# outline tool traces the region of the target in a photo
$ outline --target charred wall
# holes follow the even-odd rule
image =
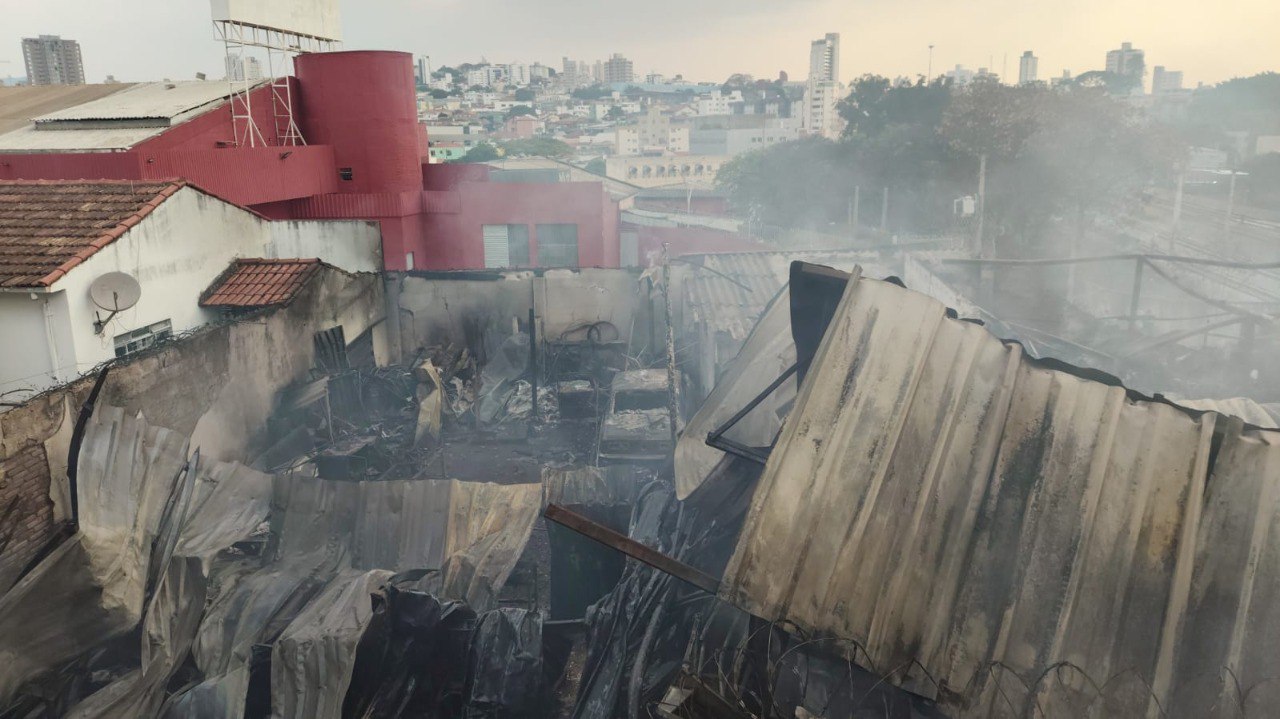
[[[487,333],[510,334],[513,320],[526,321],[531,306],[539,318],[540,339],[553,342],[567,332],[584,332],[584,328],[604,321],[616,328],[616,336],[602,338],[629,341],[633,354],[648,345],[654,318],[646,281],[634,270],[587,268],[576,270],[411,273],[401,276],[400,304],[404,351],[411,356],[415,348],[453,343],[465,344]]]
[[[112,364],[99,401],[125,408],[129,413],[144,413],[149,422],[193,435],[192,445],[215,459],[245,461],[260,449],[255,445],[280,389],[306,376],[314,361],[314,333],[341,325],[347,343],[372,330],[376,355],[386,357],[381,321],[384,313],[381,278],[373,274],[354,275],[327,268],[287,306],[209,326],[133,358]],[[0,415],[0,593],[6,592],[24,568],[47,547],[69,520],[66,463],[75,416],[93,384],[93,376],[86,376],[34,398]]]

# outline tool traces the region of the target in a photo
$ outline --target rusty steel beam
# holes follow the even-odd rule
[[[711,594],[718,593],[719,581],[708,574],[668,556],[557,504],[549,504],[544,513],[545,518],[659,570]]]

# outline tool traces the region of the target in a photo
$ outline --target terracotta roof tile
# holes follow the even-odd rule
[[[292,300],[322,265],[318,259],[266,259],[250,258],[236,260],[227,271],[222,274],[204,294],[200,302],[201,306],[211,308],[256,308],[286,304]]]
[[[180,181],[20,181],[0,181],[0,286],[13,287],[48,286],[103,247],[116,240],[185,184]]]

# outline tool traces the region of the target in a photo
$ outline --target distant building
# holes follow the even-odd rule
[[[632,61],[616,53],[603,63],[603,74],[601,81],[607,84],[633,82],[635,77]]]
[[[78,41],[62,39],[58,36],[42,35],[36,38],[23,38],[22,44],[28,82],[32,85],[85,85],[85,78],[80,47]]]
[[[980,67],[974,77],[974,79],[994,81],[999,82],[999,75],[985,67]]]
[[[430,80],[429,73],[427,67],[427,62],[425,57],[419,57],[415,62],[415,80],[417,85],[426,85]]]
[[[255,82],[263,78],[261,64],[257,58],[243,55],[229,55],[225,58],[227,78],[232,81],[244,81]]]
[[[808,134],[835,139],[839,135],[842,128],[836,108],[843,92],[839,79],[839,45],[840,37],[838,33],[828,33],[822,39],[814,40],[811,45],[809,77],[806,84],[803,111],[803,128]]]
[[[1108,51],[1106,58],[1106,71],[1114,74],[1131,76],[1141,78],[1145,71],[1145,55],[1143,50],[1133,48],[1131,42],[1124,42],[1119,49]]]
[[[1155,66],[1153,70],[1152,94],[1161,94],[1180,91],[1182,89],[1183,75],[1182,71],[1172,71],[1168,70],[1163,66]]]
[[[715,90],[707,95],[699,97],[697,101],[697,115],[706,116],[727,115],[731,113],[732,103],[741,102],[743,98],[741,91],[737,90],[727,93],[720,90]]]
[[[518,87],[524,87],[530,84],[531,78],[530,67],[522,63],[513,63],[507,66],[508,72],[509,83]]]
[[[1062,74],[1060,77],[1052,78],[1050,81],[1050,87],[1057,87],[1066,85],[1070,85],[1073,81],[1073,77],[1069,69],[1064,69]]]
[[[811,46],[809,80],[813,82],[839,82],[839,49],[840,37],[839,33],[827,33],[824,38],[812,41]]]
[[[968,69],[961,65],[957,64],[954,69],[946,72],[945,76],[950,79],[955,87],[961,87],[968,84],[973,81],[975,74],[973,70]]]
[[[1019,62],[1019,85],[1026,85],[1036,82],[1038,78],[1038,59],[1031,50],[1027,50],[1022,55]]]
[[[529,73],[529,77],[531,81],[546,81],[550,79],[551,75],[551,68],[540,63],[534,63],[528,67]]]

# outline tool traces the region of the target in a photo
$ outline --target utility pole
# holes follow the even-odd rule
[[[987,160],[987,156],[984,152],[980,157],[978,194],[978,205],[977,209],[978,215],[976,234],[975,249],[975,255],[979,257],[984,256],[983,239],[985,215],[985,184]]]
[[[668,413],[671,439],[674,445],[677,439],[677,433],[678,407],[675,368],[674,332],[672,324],[670,292],[670,264],[668,251],[669,243],[664,243],[662,256],[663,268],[663,294],[666,335],[667,381],[668,389]]]
[[[883,233],[887,232],[887,224],[889,205],[889,187],[885,186],[883,189],[880,225],[880,231]]]
[[[860,186],[855,185],[853,198],[852,211],[852,238],[856,241],[860,214]]]
[[[926,85],[929,85],[932,81],[932,67],[934,44],[928,44],[928,68],[926,76]]]
[[[1233,169],[1230,176],[1229,191],[1226,208],[1226,213],[1224,231],[1224,239],[1229,239],[1231,234],[1231,223],[1233,211],[1234,198],[1236,187],[1237,171]]]
[[[1176,245],[1180,229],[1180,219],[1182,209],[1185,171],[1180,171],[1178,177],[1173,210],[1173,216],[1169,249],[1170,254],[1176,254]]]

